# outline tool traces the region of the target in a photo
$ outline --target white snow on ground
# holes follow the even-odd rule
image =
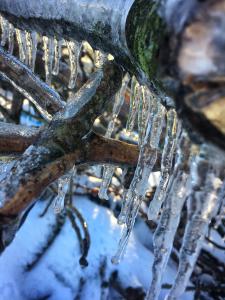
[[[76,206],[87,222],[91,238],[91,246],[88,258],[89,266],[83,269],[79,264],[80,253],[78,240],[75,233],[72,229],[70,222],[67,220],[60,234],[46,253],[32,271],[26,272],[24,269],[27,263],[32,261],[35,254],[45,242],[46,236],[51,228],[51,224],[54,224],[55,216],[51,208],[43,218],[38,217],[46,205],[45,201],[39,201],[32,210],[26,221],[16,236],[13,242],[5,251],[0,258],[0,300],[14,300],[37,299],[49,295],[51,300],[73,300],[78,290],[80,277],[86,278],[87,282],[84,285],[81,300],[96,300],[100,299],[100,287],[99,266],[104,257],[107,257],[107,273],[111,273],[112,270],[118,269],[118,274],[121,282],[124,287],[144,287],[146,290],[149,285],[151,277],[151,267],[153,260],[153,254],[132,234],[124,260],[117,266],[112,265],[110,259],[115,252],[120,235],[121,229],[117,224],[117,220],[109,210],[93,203],[85,197],[77,196],[75,200]],[[175,276],[175,270],[169,267],[165,275],[164,281],[171,284]],[[161,294],[160,300],[164,298],[165,294]],[[193,299],[185,296],[183,299]]]

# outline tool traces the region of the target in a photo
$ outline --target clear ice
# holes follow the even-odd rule
[[[69,58],[70,68],[71,73],[68,86],[71,90],[72,89],[75,87],[78,73],[78,66],[80,53],[82,44],[76,41],[67,41],[67,45],[69,54]]]
[[[8,51],[11,55],[13,53],[14,47],[14,38],[15,30],[13,25],[11,24],[9,24],[8,35]]]
[[[221,176],[224,166],[221,162],[221,159],[213,159],[213,150],[211,151],[209,147],[203,144],[201,147],[200,153],[191,165],[191,185],[190,190],[191,192],[188,198],[187,204],[188,212],[188,222],[187,222],[183,239],[182,245],[179,256],[179,266],[175,281],[166,300],[172,300],[179,299],[184,292],[194,268],[197,259],[201,249],[208,226],[212,218],[217,212],[219,199],[218,195],[222,184]]]
[[[135,76],[133,76],[131,80],[130,95],[130,106],[127,123],[126,126],[126,130],[130,132],[134,129],[135,121],[138,113],[139,103],[139,94],[140,90],[139,88],[139,84]]]
[[[145,300],[157,300],[159,296],[161,289],[162,279],[165,272],[166,268],[173,246],[173,242],[177,228],[179,224],[180,216],[183,205],[187,196],[189,183],[189,176],[188,167],[192,156],[190,153],[190,142],[185,133],[183,133],[180,139],[176,162],[175,169],[173,176],[171,176],[169,184],[169,191],[164,203],[162,213],[157,227],[153,237],[154,256],[154,260],[152,268],[152,281],[148,292]]]
[[[122,216],[125,215],[125,224],[123,230],[121,240],[120,238],[118,249],[115,255],[112,259],[112,263],[119,263],[125,252],[126,247],[129,239],[130,234],[133,228],[138,211],[142,201],[144,199],[146,191],[148,187],[148,183],[149,177],[156,162],[159,143],[161,135],[165,112],[165,108],[153,97],[146,98],[152,102],[147,105],[148,111],[145,124],[143,143],[140,146],[140,152],[137,166],[131,183],[129,189],[125,195],[126,199],[123,200],[125,204],[121,213]],[[120,217],[120,222],[124,220]]]
[[[127,87],[128,84],[130,80],[130,75],[127,73],[124,77],[122,83],[120,91],[115,95],[114,105],[113,107],[112,116],[107,128],[106,132],[105,137],[110,138],[112,134],[115,127],[115,123],[122,106],[124,102],[125,94]],[[109,166],[105,165],[103,168],[103,177],[101,185],[98,194],[100,199],[107,199],[108,201],[108,196],[107,191],[109,186],[115,169],[113,166]]]
[[[19,48],[19,57],[20,61],[26,64],[28,64],[27,48],[26,39],[26,35],[25,31],[22,31],[18,29],[16,29],[16,36]]]
[[[55,37],[54,42],[54,66],[52,72],[53,75],[58,75],[59,71],[60,60],[62,55],[62,49],[63,41],[62,39],[58,40]]]
[[[3,46],[3,48],[6,44],[9,36],[9,23],[5,18],[1,16],[1,28],[2,32],[1,39],[1,46]]]
[[[44,57],[45,67],[46,83],[49,85],[51,85],[52,73],[53,66],[54,52],[54,39],[51,37],[43,36],[43,43]]]
[[[177,130],[177,117],[175,109],[170,109],[167,113],[167,117],[166,134],[165,141],[162,154],[161,167],[161,175],[159,184],[155,192],[153,199],[150,203],[148,211],[148,219],[156,220],[162,204],[167,194],[167,190],[169,179],[171,175],[172,171],[172,166],[176,147],[177,141],[177,133],[179,133]]]
[[[54,210],[55,213],[59,213],[64,209],[65,197],[68,191],[70,182],[75,175],[76,171],[75,165],[71,171],[64,175],[58,179],[58,194],[55,199],[54,202],[53,206]]]
[[[27,61],[29,67],[34,71],[36,58],[37,51],[38,37],[37,33],[35,32],[31,32],[31,33],[26,31],[25,33],[26,45],[26,50],[25,54],[26,58],[25,60]]]

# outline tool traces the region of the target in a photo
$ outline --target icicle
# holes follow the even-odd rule
[[[127,121],[126,130],[131,132],[133,130],[138,111],[139,103],[139,98],[138,89],[139,85],[137,81],[135,76],[133,76],[131,82],[130,99],[130,108]]]
[[[197,259],[202,246],[203,240],[212,217],[214,216],[218,207],[217,198],[222,182],[219,177],[224,166],[221,162],[221,159],[217,160],[211,160],[213,151],[202,145],[200,154],[191,166],[192,186],[191,188],[192,192],[188,199],[188,222],[185,229],[182,246],[180,252],[178,272],[173,286],[167,298],[169,300],[174,300],[179,298],[184,292],[195,265]]]
[[[128,210],[127,203],[127,195],[128,189],[124,187],[122,195],[122,204],[121,211],[118,217],[117,221],[119,225],[125,224],[126,220],[126,214]],[[125,177],[127,174],[128,169],[124,169],[122,175],[121,183],[122,182],[124,185]]]
[[[9,23],[5,18],[1,16],[1,27],[2,31],[1,42],[1,46],[3,46],[3,48],[6,44],[9,36]]]
[[[102,68],[104,64],[107,59],[108,56],[104,53],[98,50],[95,50],[94,53],[94,64],[96,68]]]
[[[162,155],[161,166],[161,176],[159,184],[154,195],[153,199],[150,203],[148,213],[148,219],[155,220],[157,219],[157,216],[167,193],[167,188],[171,171],[173,160],[177,142],[177,117],[175,109],[170,109],[167,114],[167,122],[166,135],[165,142]]]
[[[28,64],[33,71],[34,71],[36,58],[37,49],[38,37],[36,32],[32,32],[32,33],[26,31],[25,35],[26,41],[26,55],[28,58]]]
[[[118,264],[124,255],[128,242],[129,238],[133,228],[135,221],[141,202],[142,199],[141,198],[137,198],[137,201],[132,203],[133,204],[130,209],[126,217],[126,223],[124,226],[121,238],[120,239],[117,251],[115,255],[113,256],[111,260],[113,264]]]
[[[141,146],[138,163],[136,168],[135,173],[128,191],[124,194],[123,202],[124,202],[119,218],[119,223],[124,223],[129,222],[130,226],[134,225],[129,221],[129,212],[130,214],[130,218],[134,217],[135,218],[134,214],[131,214],[132,206],[132,205],[135,201],[136,197],[138,203],[138,196],[136,195],[137,191],[136,191],[139,180],[141,180],[141,175],[143,170],[144,160],[144,153],[149,147],[150,142],[148,141],[144,143]],[[114,263],[119,261],[122,256],[126,246],[131,230],[129,230],[125,226],[121,239],[119,243],[118,251],[114,258],[113,259]],[[155,108],[151,111],[150,106],[149,104],[148,106],[148,110],[147,114],[148,116],[146,122],[144,131],[146,135],[145,139],[151,137],[150,131],[149,129],[147,135],[146,132],[146,126],[147,128],[154,122],[153,119],[154,117],[157,112],[157,105],[155,101],[152,106]],[[153,165],[152,164],[156,158],[155,152],[154,150],[154,154],[149,156],[148,158],[152,159],[152,163],[149,164]],[[124,242],[124,246],[122,248],[121,246]]]
[[[46,77],[46,83],[49,85],[51,85],[52,71],[53,62],[54,56],[54,39],[51,37],[49,37],[43,36],[44,52],[45,69]]]
[[[181,139],[178,151],[178,157],[176,165],[174,174],[170,179],[169,188],[169,192],[164,204],[163,210],[160,219],[159,223],[153,237],[154,255],[154,260],[152,268],[152,280],[151,285],[146,297],[146,300],[157,300],[161,290],[161,286],[162,280],[168,261],[172,249],[174,237],[180,220],[180,215],[184,202],[187,196],[189,183],[188,180],[189,175],[188,168],[189,162],[191,158],[190,153],[190,142],[187,138],[185,133],[181,138]]]
[[[117,118],[121,108],[124,102],[125,94],[129,80],[130,80],[130,75],[127,73],[124,77],[122,83],[120,91],[116,94],[113,109],[112,116],[107,129],[105,136],[108,138],[110,138],[113,132],[115,126],[115,122]],[[103,173],[103,178],[101,186],[98,194],[100,199],[104,199],[108,200],[108,198],[107,191],[111,181],[114,171],[115,168],[112,166],[104,166]]]
[[[224,180],[223,186],[220,193],[218,201],[218,208],[219,206],[217,217],[216,215],[215,220],[214,229],[216,229],[217,231],[218,228],[225,216],[225,182]]]
[[[101,185],[99,190],[98,195],[100,199],[104,199],[109,200],[107,192],[111,181],[114,173],[114,167],[108,166],[104,166],[103,171],[103,177]]]
[[[13,53],[14,47],[14,36],[15,30],[13,25],[11,24],[9,24],[8,37],[8,51],[11,55]]]
[[[57,40],[55,37],[54,42],[55,48],[54,65],[54,67],[52,73],[54,75],[58,75],[59,71],[59,67],[60,61],[62,54],[62,50],[63,40]]]
[[[22,62],[28,64],[28,60],[26,46],[26,37],[25,32],[22,31],[18,29],[16,29],[16,36],[19,48],[19,58],[21,61]]]
[[[75,87],[78,73],[78,69],[79,57],[81,49],[81,43],[79,43],[75,41],[67,41],[67,44],[69,55],[70,69],[71,73],[69,82],[68,86],[71,90],[72,89]]]
[[[146,120],[148,116],[149,106],[151,101],[150,97],[150,93],[148,89],[146,87],[142,86],[138,86],[137,89],[137,98],[139,102],[138,105],[138,129],[139,143],[140,147],[143,143],[143,139],[145,135],[146,121]]]
[[[65,197],[67,192],[68,191],[70,182],[73,176],[75,176],[76,170],[75,165],[68,174],[63,175],[62,177],[58,179],[58,194],[54,201],[53,208],[54,206],[54,212],[56,213],[60,213],[64,208]]]
[[[141,146],[138,163],[135,172],[134,176],[129,189],[126,195],[125,204],[126,202],[125,209],[128,210],[122,213],[126,215],[126,224],[123,230],[122,236],[120,240],[117,252],[112,259],[112,263],[118,263],[124,254],[128,241],[131,232],[141,203],[145,195],[148,185],[148,180],[157,159],[157,152],[159,141],[161,134],[165,111],[165,109],[159,102],[152,98],[152,107],[150,110],[150,105],[148,105],[149,109],[148,116],[146,119],[145,130],[145,136],[143,140],[143,144]]]

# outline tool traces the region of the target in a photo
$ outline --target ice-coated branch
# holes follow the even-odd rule
[[[120,0],[110,1],[104,0],[100,1],[66,0],[62,2],[58,0],[47,1],[41,0],[36,6],[36,1],[16,0],[12,1],[2,0],[0,4],[0,12],[16,28],[29,31],[34,30],[43,35],[47,35],[52,38],[81,41],[85,39],[94,47],[107,53],[111,53],[120,64],[137,77],[140,84],[145,84],[158,95],[168,106],[172,105],[168,97],[164,97],[157,87],[163,87],[173,95],[178,106],[179,117],[185,120],[185,126],[194,138],[209,140],[225,150],[224,134],[225,130],[224,116],[224,91],[222,87],[224,75],[223,62],[225,58],[218,36],[223,36],[225,25],[223,21],[225,14],[224,4],[225,0],[205,1],[168,1]],[[178,12],[176,18],[172,17],[174,11]],[[158,78],[163,84],[156,85]],[[173,82],[173,84],[164,84],[168,82]],[[198,47],[200,51],[195,51]]]
[[[39,34],[53,38],[62,39],[81,42],[83,40],[87,40],[93,47],[101,50],[106,53],[110,53],[115,57],[116,61],[123,65],[127,71],[134,73],[142,83],[147,83],[149,87],[157,93],[159,91],[151,81],[154,77],[155,68],[158,51],[158,41],[161,36],[161,19],[157,13],[157,5],[155,1],[119,0],[111,1],[105,0],[99,1],[93,0],[89,1],[75,0],[66,0],[62,2],[59,0],[54,0],[50,1],[40,0],[37,5],[35,1],[16,0],[12,2],[4,0],[0,4],[0,11],[4,17],[18,29],[30,31],[37,31]],[[157,31],[153,32],[151,40],[151,47],[149,47],[149,29],[157,27]],[[145,14],[142,16],[143,10]],[[131,42],[130,36],[133,40]]]
[[[36,128],[32,127],[28,127],[23,125],[17,125],[9,123],[0,122],[0,153],[12,153],[16,152],[21,153],[33,143],[36,141],[39,135],[40,130]]]
[[[87,142],[93,137],[90,133],[95,119],[103,112],[106,104],[114,95],[120,87],[122,76],[121,70],[113,63],[108,62],[102,69],[95,72],[90,79],[75,95],[75,99],[71,100],[65,108],[55,115],[52,121],[41,132],[37,141],[26,150],[0,185],[0,207],[1,224],[7,224],[7,220],[10,215],[15,221],[15,216],[30,204],[33,199],[49,184],[70,170],[74,164],[80,164],[88,161],[86,155],[90,149],[90,143]],[[92,155],[96,154],[91,147]],[[123,157],[126,161],[129,156]]]
[[[25,65],[0,47],[0,76],[5,80],[12,84],[18,91],[24,95],[24,97],[31,101],[38,109],[47,119],[51,119],[51,115],[64,108],[66,104],[61,99],[57,92],[52,89],[46,84],[38,77]]]
[[[92,132],[89,139],[84,141],[89,144],[86,148],[86,153],[81,156],[77,156],[78,162],[80,164],[101,164],[103,163],[121,166],[124,165],[135,166],[137,162],[139,153],[138,147],[135,145],[113,139],[106,138],[93,133]],[[40,134],[40,130],[36,128],[32,128],[22,125],[15,125],[13,124],[0,122],[0,153],[6,153],[8,154],[17,152],[22,154],[26,149],[38,139]],[[156,165],[156,170],[160,169],[159,168],[160,162],[161,157],[159,156],[158,162]]]
[[[79,149],[79,145],[84,143],[93,125],[94,120],[103,112],[105,105],[117,91],[119,89],[122,75],[120,69],[113,63],[108,63],[101,71],[97,71],[83,87],[77,92],[73,101],[71,100],[65,108],[55,115],[54,119],[50,123],[41,133],[38,140],[28,149],[17,164],[18,172],[21,168],[19,166],[29,159],[30,150],[34,156],[36,155],[38,159],[36,163],[33,161],[31,169],[39,168],[38,167],[40,163],[49,163],[67,154]]]

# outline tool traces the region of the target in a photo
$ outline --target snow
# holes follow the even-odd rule
[[[83,270],[79,264],[79,259],[80,255],[79,246],[76,236],[73,231],[69,221],[66,221],[61,233],[36,266],[29,272],[24,271],[26,264],[31,262],[38,250],[45,242],[46,236],[54,223],[55,216],[51,208],[44,217],[40,218],[39,215],[43,210],[46,205],[44,201],[39,201],[32,210],[28,218],[17,234],[13,242],[5,251],[0,258],[0,280],[1,300],[7,300],[34,299],[50,295],[49,299],[60,300],[69,300],[73,299],[79,288],[79,279],[82,277],[87,280],[83,288],[81,295],[81,299],[100,299],[100,286],[99,267],[104,258],[107,260],[106,274],[110,274],[114,270],[118,270],[118,275],[122,285],[125,287],[141,287],[148,288],[151,277],[151,267],[153,260],[153,255],[135,236],[132,232],[126,254],[120,265],[116,266],[111,264],[110,259],[116,249],[121,229],[112,213],[107,209],[93,203],[84,196],[76,196],[75,200],[76,206],[82,214],[87,222],[91,238],[91,245],[88,257],[89,266]],[[164,282],[171,283],[175,275],[175,271],[170,266],[165,274]],[[163,292],[160,299],[163,299],[165,294]]]

